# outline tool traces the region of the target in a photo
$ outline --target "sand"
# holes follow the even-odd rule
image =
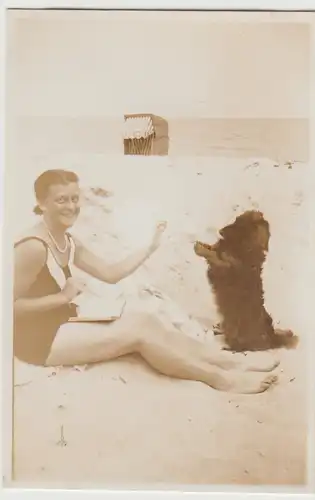
[[[38,368],[15,361],[14,418],[14,475],[18,483],[67,487],[93,483],[93,486],[118,487],[168,485],[305,485],[307,478],[308,397],[310,393],[307,374],[312,324],[310,316],[311,306],[306,297],[311,296],[312,275],[306,263],[310,255],[308,243],[308,195],[310,189],[307,163],[289,165],[262,158],[239,159],[225,158],[139,158],[115,156],[69,154],[52,156],[31,164],[32,177],[27,164],[21,173],[23,189],[24,214],[30,213],[33,202],[31,185],[37,173],[56,164],[75,169],[81,175],[85,198],[82,216],[73,231],[108,259],[119,259],[148,239],[154,218],[169,220],[163,245],[142,268],[118,286],[129,294],[136,293],[147,284],[159,288],[191,316],[200,320],[205,336],[211,338],[211,325],[218,320],[214,301],[206,278],[204,262],[193,254],[193,241],[198,238],[212,242],[217,229],[243,210],[255,207],[263,211],[271,226],[270,250],[264,270],[266,305],[278,327],[291,327],[300,337],[300,345],[293,351],[279,350],[277,354],[281,360],[278,385],[264,394],[249,396],[227,394],[216,391],[201,383],[171,379],[156,373],[137,357],[129,357],[99,365],[86,370]],[[91,193],[90,187],[101,187],[111,192],[111,196],[101,197]],[[16,226],[17,231],[32,218],[26,215]],[[147,200],[151,204],[144,218],[143,204]],[[130,218],[128,225],[122,223],[127,213]]]

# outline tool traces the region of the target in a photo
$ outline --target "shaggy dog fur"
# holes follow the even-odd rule
[[[257,211],[246,211],[232,223],[219,231],[220,238],[213,246],[197,241],[194,248],[196,254],[206,259],[208,266],[207,276],[214,293],[219,311],[223,319],[220,326],[228,349],[235,351],[251,351],[282,347],[295,347],[298,338],[290,331],[274,330],[273,321],[264,306],[264,294],[261,274],[266,255],[268,251],[270,235],[269,224],[264,218],[262,213]]]

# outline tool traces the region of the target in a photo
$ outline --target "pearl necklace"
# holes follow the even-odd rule
[[[65,234],[64,236],[65,242],[65,246],[63,249],[59,247],[58,243],[57,242],[50,231],[45,221],[44,222],[44,223],[47,229],[48,234],[50,238],[54,244],[57,250],[62,254],[66,253],[66,252],[68,249],[68,239]]]

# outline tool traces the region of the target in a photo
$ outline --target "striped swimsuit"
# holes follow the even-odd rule
[[[54,340],[61,325],[68,322],[69,318],[76,316],[76,309],[74,304],[66,304],[47,311],[27,313],[21,317],[14,316],[14,355],[19,359],[30,364],[39,365],[44,365],[49,354]],[[17,241],[14,246],[16,247],[26,241],[32,239],[37,239],[45,246],[47,255],[45,265],[28,291],[23,298],[37,298],[55,294],[61,291],[65,284],[67,279],[72,276],[71,270],[74,259],[75,245],[73,240],[69,234],[67,234],[70,244],[70,254],[68,263],[65,267],[61,267],[56,260],[48,244],[44,240],[37,236],[28,236]]]

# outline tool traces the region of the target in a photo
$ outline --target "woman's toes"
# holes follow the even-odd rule
[[[276,375],[271,375],[267,377],[261,382],[261,387],[262,391],[260,392],[264,392],[265,391],[273,385],[275,385],[278,381],[278,376]]]

